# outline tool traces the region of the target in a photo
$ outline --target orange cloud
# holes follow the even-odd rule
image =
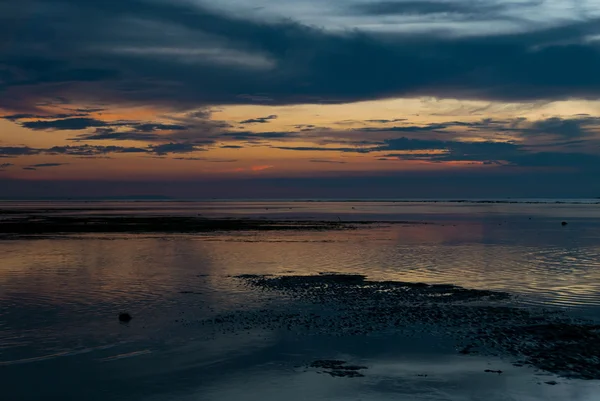
[[[253,171],[260,171],[268,169],[275,167],[271,165],[259,165],[257,166],[252,166],[251,169]]]

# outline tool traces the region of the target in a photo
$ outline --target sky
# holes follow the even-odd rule
[[[180,198],[373,198],[600,197],[600,0],[38,0],[0,1],[0,6],[0,198],[145,196],[156,195]]]

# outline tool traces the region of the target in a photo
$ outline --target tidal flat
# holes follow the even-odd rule
[[[137,204],[120,204],[5,206],[0,225],[5,241],[0,241],[0,363],[3,376],[2,400],[116,399],[129,400],[387,400],[391,399],[424,400],[597,400],[600,393],[600,217],[595,204],[551,204],[328,202]]]

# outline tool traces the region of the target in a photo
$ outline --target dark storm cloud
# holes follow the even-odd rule
[[[264,123],[268,123],[272,120],[277,119],[278,115],[268,115],[270,116],[256,118],[240,121],[240,124],[245,124]]]
[[[80,130],[92,127],[103,127],[108,125],[107,122],[90,118],[67,118],[69,119],[51,120],[42,120],[27,122],[21,122],[20,125],[33,130]]]
[[[188,108],[201,105],[257,102],[259,98],[278,104],[351,101],[402,96],[423,96],[500,100],[524,100],[580,98],[599,98],[600,91],[600,41],[588,39],[600,32],[599,20],[580,21],[551,27],[532,26],[525,32],[460,37],[444,34],[383,33],[352,31],[342,33],[318,29],[288,21],[246,19],[183,2],[161,2],[141,0],[45,0],[25,0],[4,5],[0,19],[0,89],[5,95],[0,100],[0,108],[30,111],[42,100],[61,98],[67,101],[130,102]],[[443,8],[452,4],[432,3],[419,5],[415,2],[411,7]],[[486,12],[475,6],[468,6],[481,21]],[[173,34],[163,36],[163,27]]]

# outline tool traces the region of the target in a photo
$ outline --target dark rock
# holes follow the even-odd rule
[[[359,371],[368,368],[364,366],[352,365],[346,365],[346,361],[338,360],[318,360],[313,362],[309,366],[313,368],[329,369],[322,372],[316,372],[319,373],[326,373],[334,377],[363,377],[365,376]]]
[[[222,324],[226,327],[235,321],[236,327],[261,327],[273,330],[285,328],[301,333],[310,332],[339,336],[363,335],[382,330],[398,330],[409,333],[417,333],[423,330],[450,329],[463,335],[458,353],[465,354],[501,355],[520,358],[514,362],[515,366],[531,366],[564,377],[600,381],[600,325],[584,320],[575,320],[559,311],[550,312],[531,308],[522,308],[498,302],[511,299],[509,294],[495,291],[469,289],[451,285],[371,280],[361,275],[323,273],[311,276],[240,275],[235,277],[247,285],[265,292],[274,292],[328,310],[326,315],[310,313],[303,309],[282,311],[264,310],[253,312],[242,311],[222,316],[223,324],[211,319],[201,324]],[[344,361],[332,360],[314,361],[310,368],[332,371],[354,371]],[[486,370],[490,373],[503,373],[495,370]],[[466,332],[462,331],[465,326],[472,327]]]
[[[330,371],[326,371],[323,373],[327,373],[333,377],[352,377],[350,378],[357,377],[363,377],[365,376],[361,373],[357,371],[341,370],[334,370]]]
[[[128,313],[120,313],[118,317],[119,321],[125,323],[129,322],[132,320],[132,316]]]
[[[309,367],[317,368],[334,369],[338,369],[343,365],[347,362],[346,361],[336,360],[318,360],[311,363]]]
[[[561,224],[562,226],[566,226],[568,223],[565,221],[564,220]]]
[[[471,351],[474,346],[475,345],[469,344],[459,351],[460,354],[467,355],[471,353],[473,351]]]

